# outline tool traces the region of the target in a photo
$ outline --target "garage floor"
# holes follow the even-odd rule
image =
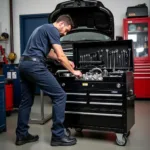
[[[82,149],[91,150],[149,150],[150,148],[150,101],[136,101],[136,109],[135,113],[136,118],[135,119],[136,123],[134,126],[131,130],[131,134],[125,147],[121,147],[114,144],[115,140],[115,134],[113,133],[106,133],[95,131],[83,130],[82,136],[81,134],[77,134],[74,130],[72,130],[72,134],[76,136],[78,141],[79,142],[75,145],[70,147],[51,147],[49,143],[50,143],[51,134],[50,129],[52,122],[52,121],[47,122],[45,125],[34,125],[32,124],[30,129],[30,133],[34,134],[38,134],[40,137],[39,141],[35,143],[26,144],[22,146],[18,147],[14,145],[15,137],[15,132],[17,116],[17,113],[13,113],[10,117],[7,117],[7,127],[8,129],[6,133],[4,133],[0,134],[0,149],[3,150],[48,150],[52,149],[59,150],[59,149],[64,150],[84,150]],[[39,113],[38,107],[39,107],[40,98],[36,96],[36,100],[32,111],[31,117],[38,117],[37,112]],[[51,113],[51,107],[49,101],[46,101],[45,106],[46,104],[46,108],[45,113],[49,114],[50,111]]]

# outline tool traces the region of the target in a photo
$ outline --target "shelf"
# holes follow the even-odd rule
[[[148,33],[148,31],[128,31],[128,33]]]

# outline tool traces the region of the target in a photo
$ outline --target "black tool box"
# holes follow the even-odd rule
[[[124,40],[122,41],[93,42],[79,42],[73,44],[74,54],[74,60],[76,69],[81,70],[83,74],[83,78],[76,78],[70,73],[65,70],[57,70],[55,75],[60,84],[67,94],[66,108],[65,115],[65,122],[64,124],[67,129],[67,133],[70,134],[70,130],[67,128],[74,128],[78,131],[82,131],[82,129],[93,129],[107,131],[111,131],[115,132],[117,137],[115,142],[119,145],[126,145],[128,135],[130,134],[130,130],[135,123],[134,108],[134,101],[135,97],[134,93],[133,70],[134,72],[133,61],[133,57],[132,40]]]
[[[127,10],[126,14],[127,18],[131,18],[142,17],[148,17],[148,6],[147,8],[146,4],[138,4],[140,5],[128,7]]]

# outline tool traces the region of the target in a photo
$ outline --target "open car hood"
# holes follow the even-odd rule
[[[54,11],[51,13],[50,14],[48,19],[49,23],[53,23],[58,17],[59,16],[63,14],[69,14],[73,20],[74,24],[75,25],[74,30],[79,27],[85,27],[92,28],[95,30],[108,36],[112,39],[114,39],[114,19],[113,15],[110,10],[105,7],[100,1],[94,0],[69,0],[71,1],[67,1],[57,4],[57,5]]]

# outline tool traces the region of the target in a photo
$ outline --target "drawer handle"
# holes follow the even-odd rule
[[[135,68],[136,71],[150,71],[150,69],[142,69],[136,68],[138,69]]]
[[[138,63],[140,64],[135,64],[135,66],[150,66],[150,63],[145,63],[147,64],[143,63]]]
[[[66,103],[77,104],[86,104],[86,102],[80,101],[66,101]]]
[[[61,73],[64,72],[62,73],[66,72],[70,72],[67,70],[59,70],[55,73],[58,74],[56,73]]]
[[[86,93],[65,93],[68,95],[79,95],[86,96]]]
[[[148,74],[150,74],[150,73],[144,72],[146,73],[137,72],[135,73],[134,74],[134,75],[143,74],[143,75]]]
[[[150,77],[134,77],[134,79],[150,79]]]
[[[73,50],[73,48],[63,48],[64,51],[71,50]]]
[[[93,96],[107,96],[112,97],[110,96],[115,97],[122,97],[122,94],[97,94],[91,93],[88,95]]]
[[[146,68],[150,68],[150,66],[135,66],[135,69],[139,69]]]
[[[112,106],[110,105],[117,106],[122,106],[122,103],[107,103],[95,102],[90,102],[90,104],[97,105],[109,105]]]
[[[71,55],[67,54],[65,55],[68,56],[73,56],[73,53],[72,55],[70,54]]]
[[[69,111],[65,111],[66,114],[74,114],[87,115],[101,116],[105,116],[116,117],[122,117],[122,114],[113,114],[99,113],[95,113],[83,112],[79,112]]]

